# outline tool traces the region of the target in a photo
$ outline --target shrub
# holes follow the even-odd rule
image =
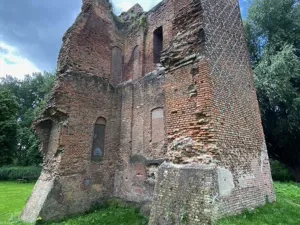
[[[7,166],[3,167],[0,167],[0,180],[5,181],[9,180],[12,181],[20,179],[24,179],[29,181],[33,181],[37,180],[41,172],[41,168],[36,166],[25,167],[15,166]]]
[[[270,163],[271,163],[271,167],[272,177],[274,181],[278,181],[283,182],[292,181],[294,180],[292,175],[288,169],[282,165],[279,161],[275,160],[271,160]]]

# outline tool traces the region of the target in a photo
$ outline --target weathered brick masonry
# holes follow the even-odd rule
[[[53,220],[84,211],[111,198],[138,203],[144,211],[151,209],[149,225],[172,224],[209,224],[220,217],[239,213],[247,208],[252,208],[275,200],[268,158],[248,54],[237,0],[164,0],[147,13],[138,4],[118,17],[112,13],[108,0],[83,0],[82,11],[71,28],[66,32],[59,57],[56,84],[44,115],[36,123],[36,131],[41,141],[41,150],[44,156],[43,171],[21,216],[24,221],[32,222],[41,217],[46,220]]]

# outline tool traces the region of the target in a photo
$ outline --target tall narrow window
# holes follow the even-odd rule
[[[111,65],[111,80],[113,84],[119,84],[121,81],[122,83],[123,64],[123,59],[122,50],[118,47],[114,47],[112,48]]]
[[[152,133],[151,131],[152,141],[154,143],[156,143],[164,140],[165,135],[164,122],[164,112],[163,108],[157,108],[153,110],[152,109],[151,115],[152,119],[151,126]]]
[[[140,67],[139,62],[139,46],[136,46],[133,51],[134,62],[133,63],[133,79],[135,79],[139,78],[139,65]]]
[[[160,63],[161,53],[163,49],[163,27],[160,27],[156,29],[153,34],[153,51],[154,63]]]
[[[103,157],[104,153],[105,134],[106,122],[105,118],[99,117],[96,122],[94,128],[93,139],[92,156],[92,160],[95,161],[101,161]]]

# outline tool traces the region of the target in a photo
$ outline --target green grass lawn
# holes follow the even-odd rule
[[[147,219],[140,215],[139,214],[136,209],[132,208],[109,207],[109,208],[102,209],[89,214],[77,217],[71,218],[62,222],[52,223],[42,223],[45,225],[147,225],[148,223]]]
[[[277,202],[241,215],[221,220],[216,225],[300,225],[300,185],[292,183],[275,183],[275,187],[277,196]],[[132,208],[126,208],[110,207],[108,208],[101,209],[88,214],[74,217],[61,222],[53,223],[47,223],[47,225],[126,225],[140,225],[147,224],[147,220],[145,218],[138,214],[136,210]],[[33,184],[23,184],[8,182],[0,182],[0,225],[23,225],[25,224],[18,221],[17,217],[21,212],[27,198],[28,198],[33,187]]]
[[[292,183],[275,183],[275,187],[277,198],[277,202],[254,210],[252,212],[248,212],[238,216],[225,219],[221,220],[217,225],[300,225],[300,185]]]
[[[132,208],[124,208],[111,206],[111,207],[98,210],[88,214],[71,218],[68,219],[62,222],[52,223],[47,223],[47,225],[113,225],[142,225],[147,224],[147,219],[142,216],[138,213],[136,209]],[[25,225],[25,223],[18,221],[18,217],[22,210],[28,197],[29,197],[34,185],[35,184],[26,184],[10,182],[0,182],[0,225]]]
[[[5,182],[0,182],[0,224],[3,225],[9,225],[14,223],[8,222],[13,218],[19,216],[20,213],[24,206],[27,199],[30,195],[33,188],[34,184],[30,183],[26,184],[21,183]]]

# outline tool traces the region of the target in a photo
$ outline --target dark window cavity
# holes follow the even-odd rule
[[[163,27],[160,27],[156,29],[153,34],[153,49],[154,63],[159,63],[160,61],[161,55],[163,48]]]

